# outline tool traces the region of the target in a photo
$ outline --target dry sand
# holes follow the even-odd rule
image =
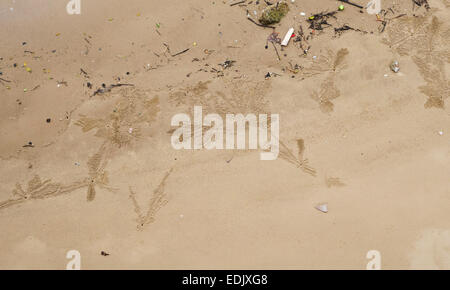
[[[68,250],[80,251],[82,269],[366,269],[368,250],[380,251],[383,269],[450,269],[450,135],[449,80],[449,0],[430,0],[430,10],[413,6],[410,0],[382,1],[383,8],[390,9],[385,19],[406,15],[389,21],[381,34],[376,17],[349,5],[328,22],[333,26],[311,34],[307,20],[311,14],[336,10],[340,2],[329,0],[297,0],[276,29],[282,37],[291,26],[298,35],[300,24],[308,41],[292,42],[277,56],[272,46],[264,47],[272,29],[259,27],[246,19],[246,9],[254,19],[255,4],[230,6],[231,1],[82,0],[81,15],[67,15],[65,7],[68,1],[32,0],[23,1],[1,0],[0,5],[0,76],[4,81],[0,81],[0,269],[66,269]],[[194,104],[211,113],[280,113],[280,138],[283,144],[283,156],[274,161],[260,161],[258,150],[175,151],[170,144],[172,115],[185,112],[192,114]],[[297,156],[299,139],[304,140],[304,156],[317,174],[306,172]],[[134,87],[118,87],[94,96],[101,84],[134,84]],[[333,30],[345,24],[362,31],[344,31],[340,37]],[[388,66],[394,58],[400,62],[400,73],[393,73]],[[330,212],[324,214],[313,207],[326,201]],[[223,69],[219,64],[234,59],[232,68]],[[300,45],[311,48],[304,55]],[[276,73],[266,80],[267,72]],[[184,54],[171,56],[188,48]],[[369,1],[353,0],[364,5]]]

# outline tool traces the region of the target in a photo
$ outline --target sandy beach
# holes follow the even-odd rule
[[[366,7],[370,0],[353,0],[364,8],[332,0],[261,1],[199,0],[81,0],[80,15],[67,13],[68,1],[32,0],[0,0],[0,232],[0,269],[67,269],[69,251],[74,250],[81,255],[81,269],[367,269],[370,250],[380,254],[381,269],[450,269],[450,79],[450,0],[413,1],[407,0],[381,0],[381,11],[372,15]],[[275,161],[260,160],[261,149],[175,150],[170,141],[176,129],[170,122],[176,114],[194,115],[194,106],[202,107],[203,115],[252,114],[279,115],[279,153]],[[263,25],[259,20],[265,9],[287,3],[289,10],[279,23]],[[286,46],[280,45],[290,27],[295,29]],[[398,61],[399,71],[391,66]]]

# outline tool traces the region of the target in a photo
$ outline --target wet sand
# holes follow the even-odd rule
[[[411,1],[382,1],[383,8],[393,10],[378,18],[349,5],[329,19],[330,27],[312,31],[307,20],[311,14],[336,10],[341,2],[320,0],[287,1],[291,10],[275,28],[281,39],[290,27],[303,29],[304,39],[278,49],[280,61],[272,45],[264,48],[272,29],[260,27],[247,20],[247,9],[253,19],[265,3],[229,6],[236,1],[156,1],[82,0],[81,15],[67,15],[66,1],[5,1],[0,2],[0,76],[4,81],[0,81],[0,177],[0,269],[66,269],[68,250],[81,252],[81,269],[366,269],[368,250],[379,250],[383,269],[450,269],[450,116],[448,95],[449,43],[449,1],[429,0],[431,8],[413,7]],[[205,113],[271,113],[280,115],[281,154],[276,161],[260,161],[259,150],[174,150],[171,145],[171,117],[179,113],[192,114],[194,106],[202,106]],[[388,67],[394,59],[401,64],[397,74]],[[328,213],[317,211],[315,205],[328,203]],[[357,30],[334,31],[346,24]],[[226,60],[236,61],[228,69],[221,66]],[[134,86],[108,87],[113,84],[130,84]],[[299,152],[298,139],[305,147]]]

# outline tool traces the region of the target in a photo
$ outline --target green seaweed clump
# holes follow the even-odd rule
[[[283,17],[287,14],[289,10],[289,5],[285,2],[281,2],[281,1],[274,5],[270,6],[263,10],[259,22],[264,25],[268,25],[276,23],[279,23]]]

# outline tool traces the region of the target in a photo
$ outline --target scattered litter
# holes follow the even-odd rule
[[[233,6],[245,3],[247,1],[245,0],[241,1],[239,1],[235,3],[230,4],[230,6]]]
[[[48,123],[52,122],[51,121],[51,118],[47,118],[46,121]]]
[[[306,16],[306,13],[305,12],[301,12],[300,15],[302,16]]]
[[[61,81],[57,81],[57,86],[58,88],[64,85],[65,86],[67,87],[68,85],[67,81],[63,81],[65,80]]]
[[[413,0],[413,3],[418,6],[420,7],[424,6],[427,11],[428,9],[429,11],[430,7],[427,0]]]
[[[438,134],[442,136],[443,135],[443,131],[439,131]]]
[[[30,140],[27,144],[22,146],[22,147],[26,148],[30,147],[30,148],[34,147],[34,145]]]
[[[184,53],[185,53],[191,49],[189,48],[188,48],[182,51],[175,54],[173,54],[171,53],[169,45],[168,45],[165,43],[162,44],[166,47],[168,53],[173,57],[180,55]],[[150,64],[147,64],[147,67],[150,67]],[[198,44],[194,42],[195,46]]]
[[[331,26],[332,25],[328,23],[328,18],[332,18],[336,19],[335,15],[338,11],[333,11],[327,13],[323,12],[310,16],[308,20],[307,20],[310,24],[309,28],[315,30],[322,30],[327,27]]]
[[[353,3],[347,0],[340,0],[338,1],[343,2],[356,7],[361,9],[365,8],[363,6]]]
[[[265,75],[265,79],[267,80],[272,77],[273,77],[282,76],[278,74],[273,72],[271,72],[273,73],[269,72]]]
[[[113,84],[107,87],[106,86],[105,84],[102,84],[102,88],[97,89],[92,96],[94,96],[106,93],[111,91],[113,88],[125,86],[134,86],[134,84]]]
[[[368,31],[365,31],[351,27],[348,25],[344,24],[343,26],[336,28],[334,28],[335,32],[335,34],[342,35],[343,32],[346,31],[350,30],[360,32],[364,34],[368,33],[366,32]]]
[[[391,70],[396,73],[398,73],[400,69],[399,66],[399,62],[397,61],[393,61],[390,66]]]
[[[287,46],[294,33],[294,28],[290,28],[286,34],[282,42],[281,43],[282,46]]]
[[[11,81],[1,78],[0,77],[0,81],[7,82],[5,83],[10,83]]]
[[[237,61],[231,60],[226,60],[224,63],[218,64],[224,68],[222,69],[226,69],[233,66],[233,64]]]
[[[344,5],[340,5],[338,8],[339,11],[343,11],[345,9]]]
[[[110,254],[104,251],[101,251],[101,255],[104,256],[109,256]]]
[[[318,210],[324,213],[328,213],[328,204],[326,203],[322,204],[320,204],[314,207]]]
[[[277,43],[279,44],[281,43],[281,39],[278,37],[279,33],[275,32],[272,33],[268,36],[266,45],[266,49],[268,48],[267,43],[269,42],[273,43]]]

